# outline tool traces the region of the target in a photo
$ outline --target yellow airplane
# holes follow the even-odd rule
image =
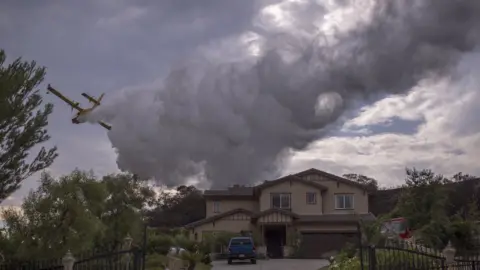
[[[51,93],[53,94],[71,106],[72,110],[74,109],[78,111],[75,116],[72,120],[72,123],[77,124],[85,123],[87,121],[86,116],[102,103],[100,102],[104,96],[104,93],[97,99],[85,93],[80,94],[94,104],[91,108],[84,109],[80,107],[78,102],[75,102],[68,98],[52,87],[51,88],[50,83],[47,87],[47,93]],[[111,129],[111,126],[107,124],[102,121],[97,122],[103,127],[109,130]]]

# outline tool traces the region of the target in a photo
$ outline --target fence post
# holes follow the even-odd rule
[[[455,255],[456,251],[454,247],[452,245],[450,241],[449,240],[448,244],[442,252],[446,259],[446,264],[448,265],[453,263],[455,259]]]
[[[126,251],[130,251],[131,249],[132,244],[133,240],[128,233],[127,235],[124,239],[123,244],[125,252]],[[131,256],[130,252],[126,252],[124,256],[125,265],[125,269],[128,270],[130,269]],[[135,252],[134,255],[135,257]]]
[[[363,237],[360,222],[357,223],[358,241],[359,254],[360,258],[361,270],[364,270],[364,263],[363,246]]]
[[[375,246],[373,245],[371,246],[369,246],[368,249],[369,262],[368,267],[369,270],[376,270],[376,253]]]
[[[62,259],[62,263],[64,267],[64,270],[73,270],[74,262],[75,264],[75,259],[69,249],[66,254]]]
[[[145,270],[145,265],[147,250],[147,248],[148,224],[145,220],[144,223],[144,229],[143,236],[142,253],[142,265],[141,269],[144,270]]]
[[[140,270],[144,267],[145,263],[145,261],[142,262],[142,259],[143,255],[141,249],[140,249],[136,247],[133,250],[133,270]]]

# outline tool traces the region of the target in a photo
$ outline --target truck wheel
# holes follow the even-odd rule
[[[228,263],[229,265],[232,264],[232,259],[228,259]]]
[[[254,264],[256,264],[256,259],[251,259],[251,263]]]

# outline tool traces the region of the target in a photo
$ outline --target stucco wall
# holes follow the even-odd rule
[[[300,232],[344,232],[349,231],[356,232],[358,227],[354,224],[335,224],[331,223],[333,224],[299,224],[295,226],[296,230]]]
[[[260,202],[260,211],[264,211],[271,208],[271,193],[291,193],[291,210],[295,213],[301,215],[311,215],[322,214],[322,197],[319,189],[305,184],[293,181],[288,181],[283,183],[266,188],[262,190],[259,202]],[[312,205],[306,203],[306,192],[313,192],[317,193],[317,203]]]
[[[260,217],[257,222],[260,224],[268,224],[270,225],[279,223],[281,224],[290,223],[292,222],[292,218],[289,216],[279,213],[271,213]]]
[[[361,189],[355,186],[337,182],[333,180],[323,177],[316,175],[309,175],[303,177],[308,180],[315,181],[327,187],[328,189],[324,194],[324,200],[323,198],[324,207],[323,209],[325,214],[354,214],[352,213],[363,214],[368,213],[368,194]],[[349,193],[354,194],[354,210],[335,210],[335,199],[334,195],[337,193]]]
[[[252,199],[252,200],[225,199],[218,199],[214,200],[207,198],[206,203],[206,217],[208,217],[229,211],[231,210],[240,208],[254,212],[258,212],[258,202]],[[218,201],[219,203],[219,208],[220,212],[218,213],[214,213],[214,201]]]
[[[201,225],[191,230],[190,237],[193,241],[195,238],[195,233],[197,233],[197,238],[196,236],[197,241],[201,241],[203,236],[203,232],[231,232],[238,233],[242,231],[252,231],[253,227],[251,226],[250,219],[246,219],[241,220],[236,218],[235,219],[227,217],[226,218],[217,220],[213,222]]]

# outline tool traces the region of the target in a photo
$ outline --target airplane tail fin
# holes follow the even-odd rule
[[[97,99],[98,103],[101,103],[101,101],[103,98],[105,94],[103,92],[98,99],[98,101]]]
[[[93,101],[94,104],[92,108],[95,108],[101,105],[101,102],[104,96],[104,93],[102,93],[99,97],[99,98],[95,100],[94,98]]]

